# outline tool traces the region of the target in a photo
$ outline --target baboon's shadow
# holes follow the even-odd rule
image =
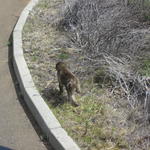
[[[60,95],[58,90],[56,88],[52,88],[48,87],[50,88],[45,88],[42,92],[43,98],[44,96],[46,100],[55,107],[62,105],[67,102],[67,96],[61,95]]]

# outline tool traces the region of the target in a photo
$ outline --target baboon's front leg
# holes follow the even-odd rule
[[[62,94],[63,92],[63,84],[59,83],[59,91],[60,89],[59,93]]]
[[[59,91],[60,89],[59,94],[61,94],[63,93],[63,85],[61,81],[61,77],[59,72],[57,72],[57,76],[59,84]]]

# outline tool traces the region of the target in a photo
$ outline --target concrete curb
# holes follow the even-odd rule
[[[29,13],[38,2],[40,0],[31,0],[29,3],[22,12],[13,32],[13,63],[15,72],[25,101],[30,110],[41,128],[46,136],[48,137],[49,141],[56,150],[80,150],[80,149],[76,143],[68,136],[67,132],[63,129],[58,121],[55,117],[54,115],[42,98],[36,88],[33,81],[29,70],[24,58],[22,44],[22,31],[25,23],[29,14]]]

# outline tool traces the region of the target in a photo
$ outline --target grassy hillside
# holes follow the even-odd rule
[[[41,0],[31,13],[24,28],[23,35],[23,40],[24,54],[36,86],[47,103],[63,126],[83,150],[142,150],[150,150],[150,141],[149,108],[150,104],[149,100],[150,76],[150,38],[149,1],[145,0],[143,5],[142,1],[130,0],[127,2],[119,0],[46,0]],[[72,107],[66,100],[66,93],[61,97],[58,93],[58,83],[56,75],[55,64],[59,61],[64,61],[68,63],[72,72],[78,76],[81,82],[82,94],[75,94],[80,107]]]

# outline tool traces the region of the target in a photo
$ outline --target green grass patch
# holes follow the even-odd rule
[[[68,54],[64,52],[60,53],[62,54],[58,54],[58,57],[60,60],[64,60],[69,58],[69,54]]]
[[[144,21],[150,21],[150,12],[148,13],[149,12],[145,12],[143,13],[144,19]]]
[[[107,92],[103,90],[93,83],[92,79],[90,79],[81,84],[85,86],[83,90],[83,95],[76,95],[77,100],[80,105],[79,107],[74,107],[68,103],[61,104],[56,107],[49,103],[48,104],[50,108],[54,113],[60,122],[62,126],[74,140],[78,143],[81,148],[81,149],[98,150],[102,149],[107,149],[111,147],[114,149],[118,150],[122,148],[122,147],[127,148],[127,145],[123,135],[121,134],[120,129],[114,126],[114,125],[108,122],[111,120],[111,115],[112,117],[115,113],[114,108],[107,104],[113,99],[108,98],[105,93]],[[96,94],[103,95],[103,97],[102,98],[98,96]]]
[[[140,67],[139,72],[141,75],[149,77],[150,75],[150,58],[147,58],[143,60],[142,59]]]
[[[31,58],[31,61],[34,62],[39,58],[35,55],[34,54]]]

